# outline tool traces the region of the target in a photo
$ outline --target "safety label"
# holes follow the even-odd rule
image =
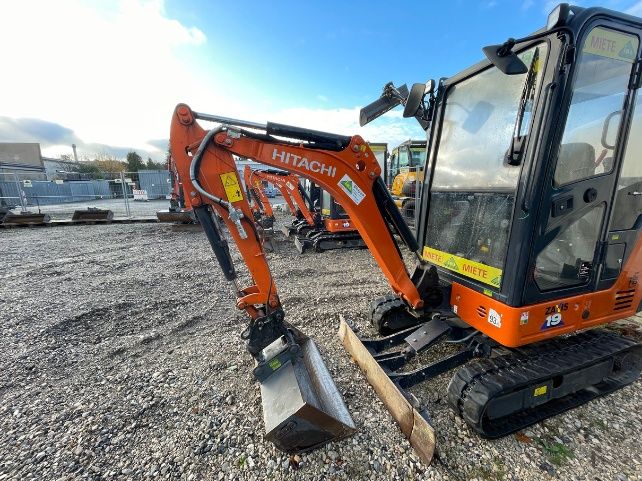
[[[582,51],[592,54],[632,63],[635,61],[639,44],[637,37],[602,28],[594,28],[588,35]]]
[[[444,267],[452,271],[495,287],[500,287],[501,283],[502,270],[482,263],[470,260],[426,246],[424,246],[423,255],[425,260],[439,266]]]
[[[220,174],[221,180],[223,185],[229,202],[235,202],[243,200],[242,190],[238,182],[237,175],[235,171]]]
[[[356,205],[359,205],[366,195],[352,179],[346,174],[340,179],[338,184],[347,195],[353,200]]]

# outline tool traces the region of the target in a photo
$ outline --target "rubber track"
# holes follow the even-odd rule
[[[397,296],[393,294],[389,294],[371,301],[369,314],[371,323],[381,335],[388,335],[418,324],[418,319],[407,313],[407,304]]]
[[[348,248],[354,249],[359,248],[366,248],[365,244],[359,234],[331,234],[321,234],[315,237],[314,236],[313,246],[316,252],[321,252],[335,249]],[[336,246],[336,242],[349,242],[351,241],[362,241],[359,245]],[[323,245],[327,242],[326,246]]]
[[[639,376],[642,358],[642,346],[627,338],[602,330],[592,330],[568,337],[556,339],[540,344],[525,347],[503,356],[471,362],[457,371],[448,386],[448,403],[476,432],[487,438],[501,437],[585,403],[593,399],[614,391],[634,381]],[[628,353],[632,353],[633,366],[612,373],[608,378],[593,386],[587,386],[573,393],[498,419],[490,420],[484,415],[489,402],[499,396],[530,386],[534,388],[553,378],[593,365],[609,358],[615,358],[616,364]]]

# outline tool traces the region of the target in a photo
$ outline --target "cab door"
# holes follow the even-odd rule
[[[528,304],[595,290],[602,272],[609,222],[612,213],[620,166],[626,142],[636,87],[634,80],[637,60],[640,56],[639,31],[605,22],[588,27],[583,38],[578,41],[578,53],[568,99],[566,118],[558,130],[560,134],[559,142],[550,159],[549,180],[542,194],[529,272],[531,273],[525,289],[524,302]]]

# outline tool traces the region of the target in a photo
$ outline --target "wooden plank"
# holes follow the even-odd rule
[[[423,417],[413,407],[372,356],[346,322],[344,318],[340,316],[339,336],[345,348],[356,362],[377,394],[400,427],[402,432],[409,440],[421,460],[428,465],[432,462],[435,446],[435,434],[433,429]]]

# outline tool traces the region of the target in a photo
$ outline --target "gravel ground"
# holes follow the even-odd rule
[[[0,324],[3,334],[0,343],[0,480],[11,479],[217,479],[319,479],[590,480],[642,480],[642,454],[639,443],[642,422],[642,380],[609,396],[498,441],[482,440],[450,413],[445,403],[446,376],[433,381],[418,392],[429,404],[438,437],[438,457],[430,468],[422,465],[357,368],[350,361],[335,334],[340,312],[368,331],[365,315],[370,300],[389,291],[368,250],[298,255],[292,246],[282,241],[269,258],[289,321],[315,338],[359,429],[355,436],[309,454],[289,458],[264,441],[259,391],[251,376],[252,361],[239,339],[245,316],[234,309],[234,295],[224,281],[201,231],[177,231],[169,225],[133,224],[0,230]],[[639,336],[633,321],[625,321],[618,328]]]

